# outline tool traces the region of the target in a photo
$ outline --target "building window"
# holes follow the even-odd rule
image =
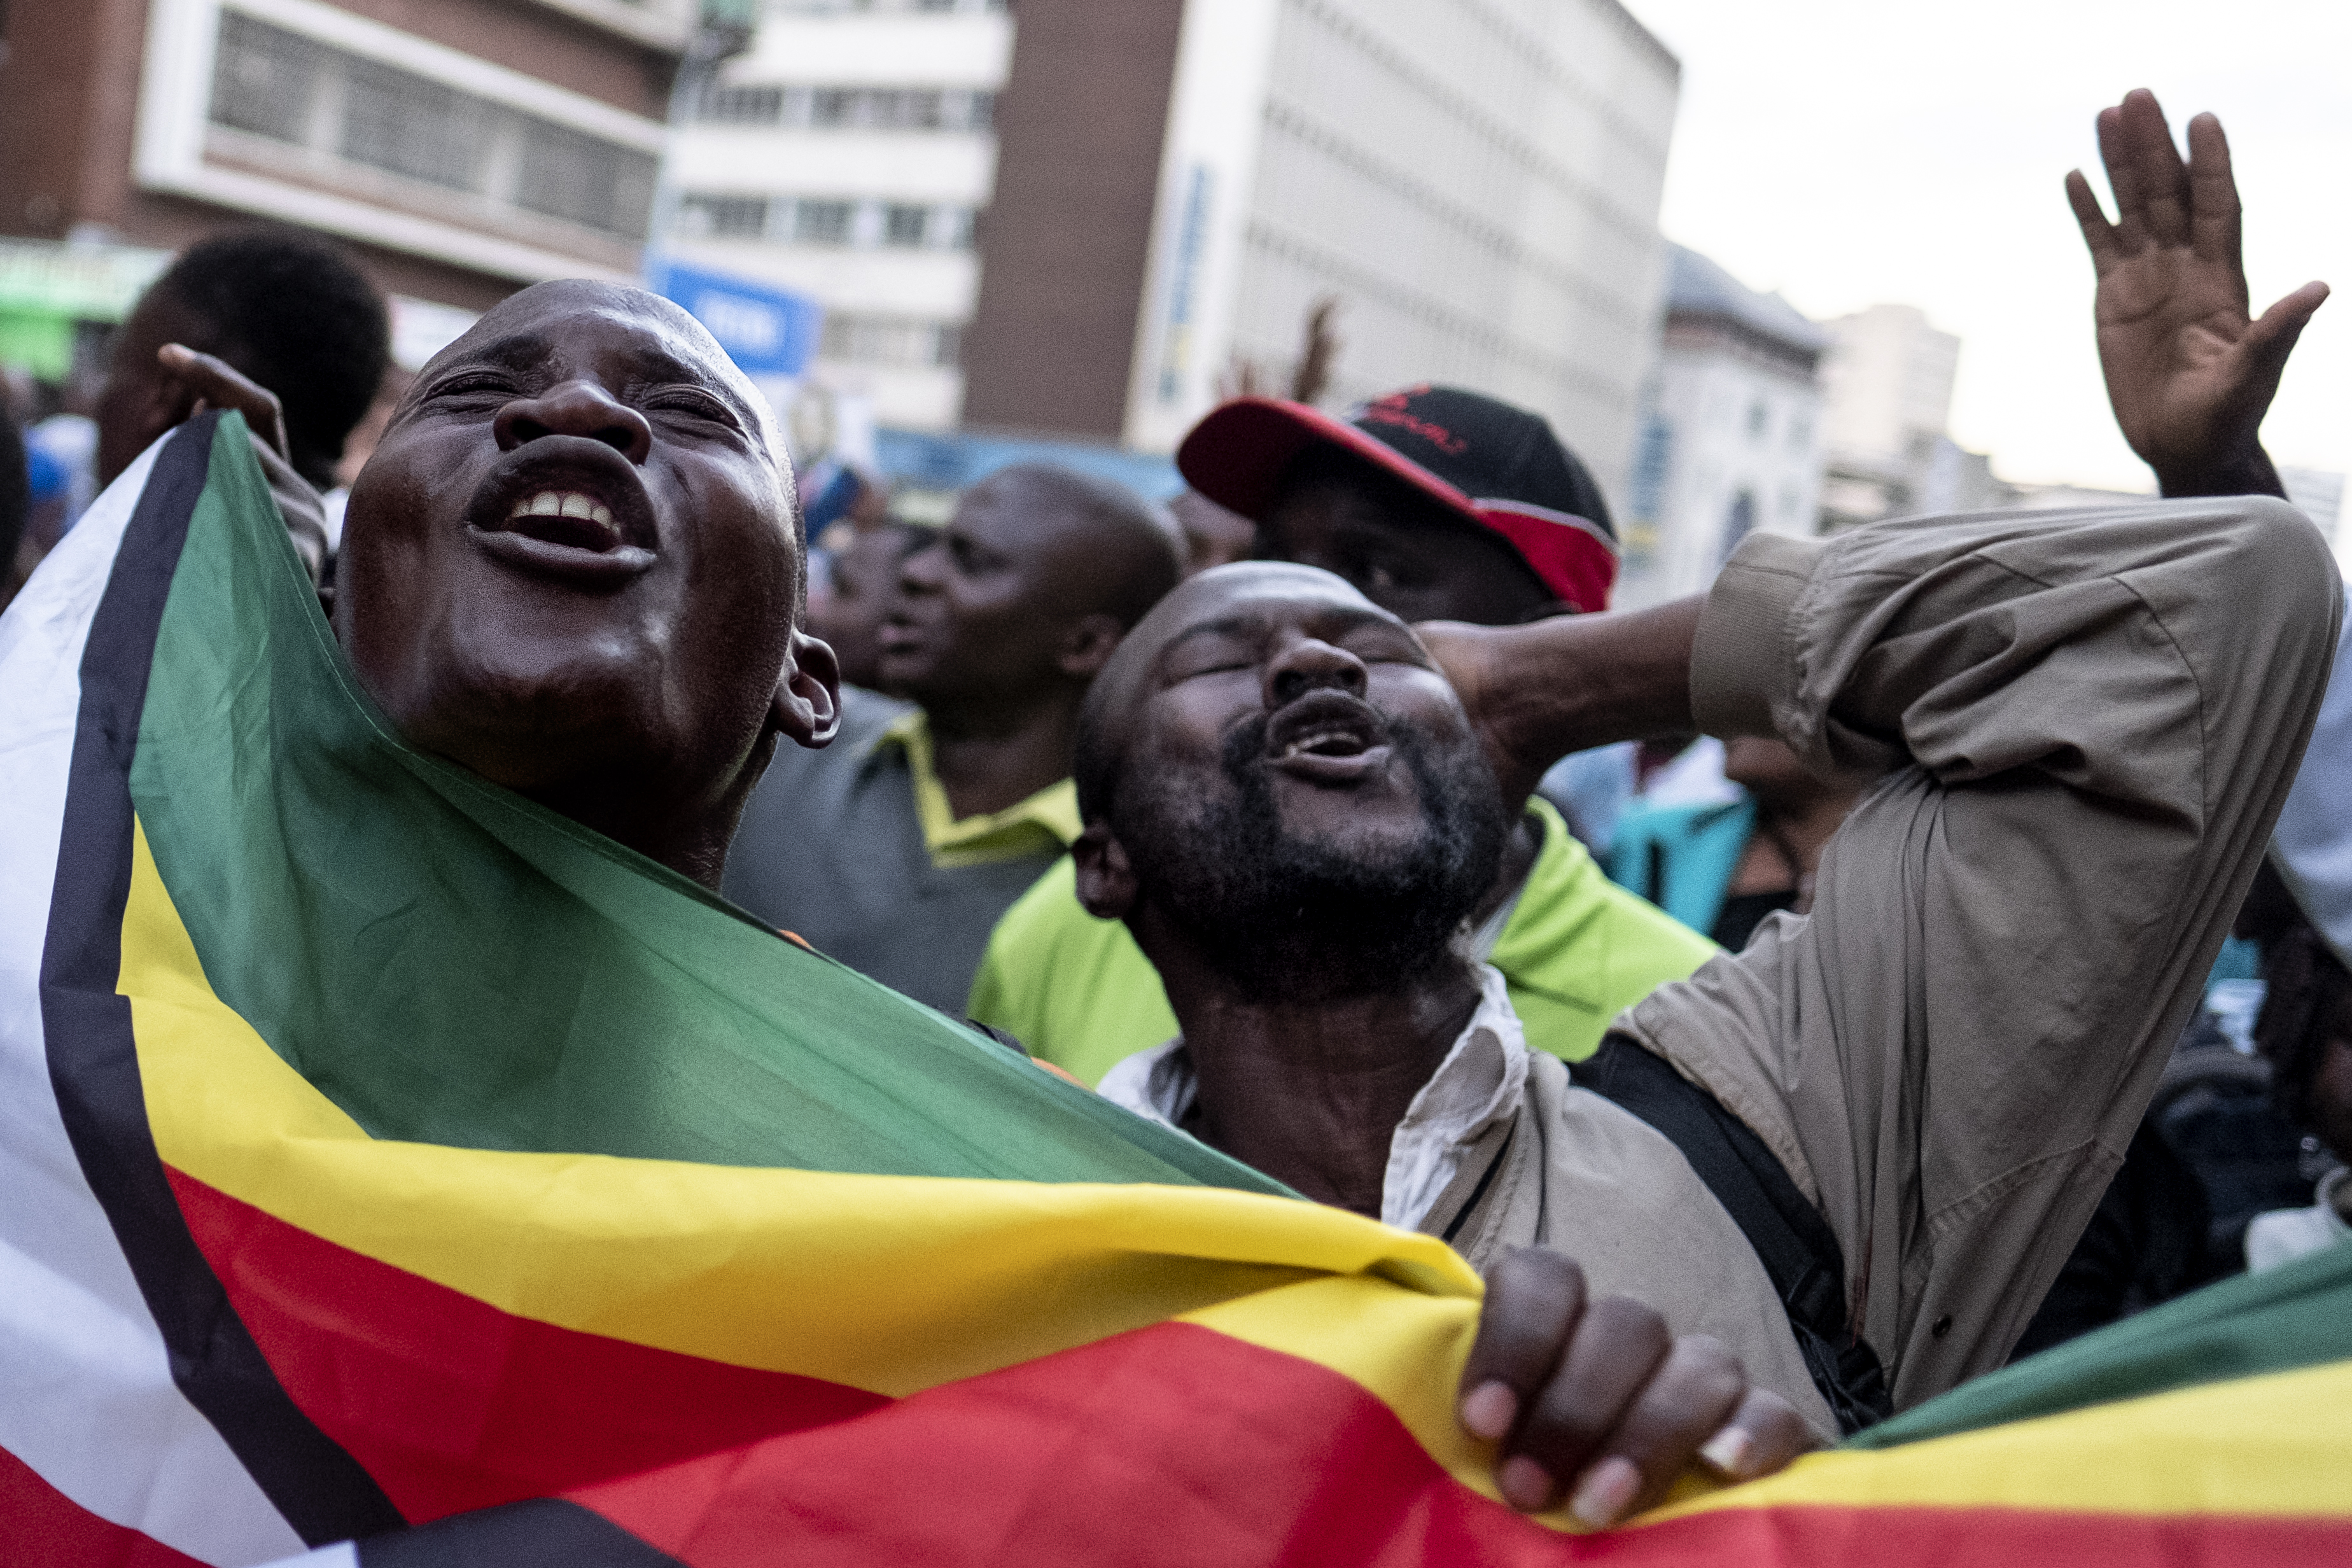
[[[784,89],[778,86],[730,87],[713,84],[706,93],[700,107],[700,118],[710,122],[772,126],[782,121]]]
[[[792,237],[798,243],[820,245],[846,245],[850,241],[856,204],[846,201],[801,200],[795,204]]]
[[[768,198],[689,195],[680,198],[677,232],[686,236],[727,238],[761,238],[767,233],[770,205]]]
[[[767,0],[766,8],[771,15],[786,16],[895,13],[945,14],[949,13],[984,14],[1002,13],[1007,9],[1007,0]]]
[[[901,368],[956,367],[961,364],[961,323],[829,311],[825,319],[819,350],[820,357],[841,363]]]
[[[1766,433],[1769,422],[1769,409],[1764,401],[1759,398],[1749,407],[1747,416],[1747,432],[1751,438],[1761,439]]]
[[[688,192],[679,201],[675,232],[682,237],[759,239],[813,246],[850,247],[879,246],[941,250],[970,249],[976,231],[976,214],[971,207],[832,198],[802,198]]]
[[[808,129],[982,132],[992,129],[994,93],[984,90],[911,87],[794,86],[787,84],[715,85],[705,92],[698,108],[698,118],[709,123]]]
[[[633,240],[643,238],[651,206],[656,161],[650,154],[445,85],[426,77],[326,46],[234,11],[222,11],[208,116],[213,124],[320,155]]]
[[[278,141],[297,143],[303,142],[327,50],[305,37],[260,24],[232,11],[222,16],[212,96],[213,121]]]

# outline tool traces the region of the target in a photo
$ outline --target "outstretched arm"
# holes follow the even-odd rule
[[[2212,114],[2200,114],[2188,122],[2189,159],[2184,164],[2154,94],[2138,89],[2097,116],[2098,144],[2116,204],[2116,221],[2110,225],[2082,171],[2070,172],[2065,187],[2097,272],[2095,319],[2103,369],[2116,420],[2132,449],[2152,467],[2167,497],[2284,492],[2257,435],[2300,331],[2329,293],[2324,282],[2306,283],[2253,319],[2242,257],[2242,213],[2223,130]]]

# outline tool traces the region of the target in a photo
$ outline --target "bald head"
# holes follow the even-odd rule
[[[1108,614],[1119,621],[1122,631],[1133,626],[1175,585],[1181,574],[1187,546],[1180,523],[1166,507],[1142,500],[1122,485],[1055,465],[1034,463],[1011,466],[983,479],[971,493],[985,504],[1014,508],[1026,515],[1055,567],[1068,569],[1081,600],[1072,607],[1080,614]]]
[[[898,601],[881,631],[881,674],[887,686],[919,701],[938,718],[967,706],[1033,702],[1059,691],[1074,702],[1121,638],[1180,579],[1182,537],[1171,516],[1116,484],[1051,465],[1029,464],[1003,469],[968,489],[940,536],[910,554],[901,566]]]

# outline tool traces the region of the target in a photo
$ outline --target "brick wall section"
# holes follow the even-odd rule
[[[994,196],[982,224],[980,297],[965,344],[966,425],[1116,441],[1122,430],[1182,6],[1180,0],[1020,0],[1010,78],[995,110],[1000,153]]]
[[[16,0],[8,6],[6,58],[0,62],[0,235],[62,238],[78,222],[102,226],[126,243],[176,250],[207,235],[266,220],[208,204],[137,190],[131,174],[149,0]],[[525,0],[345,0],[342,8],[652,119],[666,118],[673,58]],[[383,289],[484,310],[519,287],[514,282],[435,260],[341,240]]]
[[[8,7],[6,60],[0,64],[0,232],[59,238],[78,221],[109,222],[127,194],[148,0],[86,0],[27,5],[19,0]]]

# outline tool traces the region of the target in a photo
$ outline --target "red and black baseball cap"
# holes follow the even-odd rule
[[[1336,448],[1407,483],[1465,521],[1503,536],[1543,584],[1580,612],[1605,609],[1619,563],[1616,536],[1599,487],[1582,463],[1560,443],[1541,416],[1467,390],[1423,384],[1378,397],[1337,417],[1304,404],[1252,397],[1229,402],[1210,412],[1186,437],[1177,454],[1178,468],[1193,489],[1218,503],[1252,519],[1262,519],[1295,458],[1315,445]]]

